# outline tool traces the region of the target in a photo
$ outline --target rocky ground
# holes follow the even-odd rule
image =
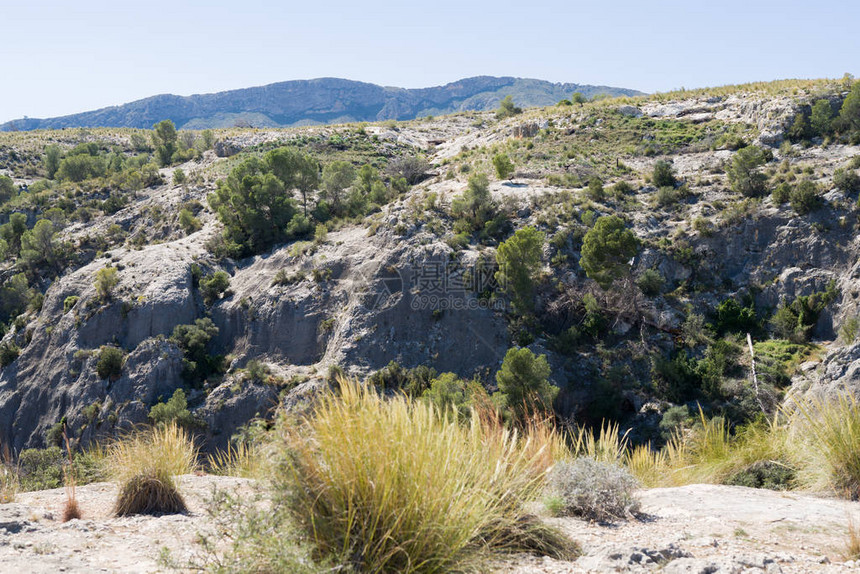
[[[552,520],[583,546],[584,555],[573,563],[519,555],[492,565],[494,570],[511,574],[603,572],[728,573],[766,573],[848,572],[860,567],[860,562],[844,561],[849,521],[860,519],[860,504],[801,494],[712,485],[694,485],[682,487],[645,490],[640,493],[643,515],[637,520],[608,526],[571,519]],[[59,520],[65,495],[63,489],[23,493],[13,503],[0,505],[0,572],[30,573],[163,572],[159,558],[168,552],[179,563],[200,555],[197,535],[212,527],[205,511],[206,501],[217,487],[249,496],[255,486],[252,481],[230,477],[186,476],[181,481],[191,513],[184,515],[114,518],[109,515],[115,492],[113,484],[101,483],[79,487],[77,494],[84,518],[63,524]]]

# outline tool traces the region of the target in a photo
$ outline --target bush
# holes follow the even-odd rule
[[[117,268],[107,266],[97,271],[94,284],[98,297],[103,301],[110,299],[114,288],[115,288],[119,281]]]
[[[602,180],[596,177],[591,177],[586,190],[587,197],[593,201],[603,201],[606,196]]]
[[[754,197],[764,193],[767,177],[757,169],[772,159],[771,152],[755,146],[746,146],[735,153],[729,166],[726,171],[733,190],[748,197]]]
[[[637,284],[644,294],[650,296],[656,296],[661,293],[665,282],[661,274],[656,269],[646,269],[637,279]]]
[[[495,155],[492,160],[496,172],[499,179],[507,179],[514,173],[514,166],[509,157],[505,154],[500,153]]]
[[[551,412],[553,402],[559,390],[548,381],[551,371],[545,355],[537,356],[527,348],[512,348],[507,351],[500,369],[495,376],[499,390],[493,397],[500,405],[510,409],[517,421],[522,422],[528,419],[535,412]]]
[[[531,312],[534,307],[534,294],[537,277],[541,267],[541,261],[542,251],[545,240],[545,234],[532,227],[525,227],[520,229],[511,237],[499,245],[496,254],[496,260],[499,269],[494,275],[499,285],[508,295],[517,313],[524,314]]]
[[[201,278],[199,282],[199,287],[205,304],[210,305],[221,297],[229,288],[230,284],[230,275],[224,271],[218,271],[210,275]]]
[[[19,347],[12,342],[8,341],[0,344],[0,367],[5,367],[7,366],[16,360],[20,353]]]
[[[410,369],[404,367],[392,360],[387,366],[375,372],[367,378],[367,383],[381,390],[391,390],[400,391],[414,398],[419,397],[430,387],[431,381],[436,375],[436,370],[422,365]]]
[[[98,376],[103,379],[109,378],[116,379],[120,377],[124,361],[124,354],[122,350],[116,347],[110,346],[102,346],[100,350],[97,362],[96,369]]]
[[[679,200],[679,195],[677,191],[674,187],[660,187],[655,194],[654,199],[657,206],[664,208],[674,206]]]
[[[507,95],[501,100],[500,105],[496,112],[496,116],[498,119],[502,119],[522,113],[522,109],[516,106],[514,103],[511,95]]]
[[[676,180],[673,167],[670,163],[663,160],[660,160],[656,162],[653,170],[651,179],[654,186],[658,188],[669,187],[674,187],[676,183]]]
[[[197,216],[196,218],[190,210],[184,208],[180,210],[178,220],[180,226],[187,235],[198,230],[203,226]]]
[[[547,490],[549,496],[559,501],[559,514],[566,516],[577,516],[591,520],[606,521],[625,519],[630,517],[639,510],[639,503],[634,495],[639,482],[624,468],[611,463],[597,461],[589,457],[581,457],[571,462],[559,462],[554,466],[549,475]]]
[[[588,277],[594,280],[605,289],[609,288],[614,280],[622,277],[629,273],[629,262],[638,250],[638,240],[619,217],[613,215],[599,217],[594,225],[584,236],[580,262]]]
[[[784,182],[780,184],[773,190],[772,195],[773,201],[775,205],[781,205],[788,202],[790,200],[792,187],[787,183]]]
[[[455,232],[458,233],[466,231],[470,232],[482,229],[495,215],[496,207],[489,190],[489,180],[485,174],[474,174],[469,178],[467,187],[462,196],[453,199],[451,208],[452,214],[458,221],[455,225]],[[462,226],[466,229],[458,229]]]
[[[53,446],[45,449],[26,449],[21,452],[18,459],[18,470],[21,489],[25,491],[52,489],[62,486],[64,454],[60,447]]]
[[[148,417],[155,425],[164,425],[175,424],[187,429],[191,429],[200,425],[187,408],[187,401],[185,391],[179,387],[166,403],[159,402],[150,409]]]
[[[757,461],[733,474],[726,480],[724,484],[756,488],[775,490],[786,490],[791,488],[796,475],[795,470],[784,462],[766,460],[768,461]]]
[[[852,170],[838,169],[834,172],[833,181],[834,186],[846,193],[851,193],[856,191],[860,191],[860,177]]]
[[[441,417],[431,405],[399,395],[387,401],[370,388],[342,381],[339,397],[332,394],[320,398],[315,410],[299,426],[283,423],[277,428],[283,440],[278,445],[284,471],[276,485],[276,500],[284,500],[296,525],[316,545],[319,555],[333,555],[336,561],[363,572],[441,572],[459,570],[492,552],[529,550],[558,557],[570,557],[575,551],[570,540],[527,516],[523,505],[538,499],[543,483],[543,474],[551,463],[547,436],[530,433],[520,438],[490,421],[476,417],[469,428],[450,418]]]
[[[65,298],[63,306],[63,313],[66,314],[76,305],[79,300],[79,296],[73,295]]]
[[[177,485],[175,476],[193,473],[197,466],[197,450],[188,434],[175,424],[168,424],[132,434],[113,443],[108,450],[107,462],[110,474],[119,487],[119,493],[114,508],[115,515],[150,514],[154,515],[186,512],[186,507]]]
[[[170,339],[184,352],[183,369],[183,376],[188,383],[197,384],[211,374],[222,370],[223,357],[217,356],[210,356],[207,352],[211,339],[217,335],[219,330],[212,320],[207,318],[197,319],[194,324],[177,325],[174,329]]]
[[[795,212],[799,215],[805,215],[820,207],[820,199],[818,193],[818,186],[814,183],[810,181],[802,181],[793,188],[789,196],[790,205]]]
[[[754,306],[751,304],[743,307],[734,298],[728,298],[718,305],[716,312],[715,331],[720,335],[730,332],[734,333],[737,332],[743,333],[755,331],[759,328],[759,323]]]

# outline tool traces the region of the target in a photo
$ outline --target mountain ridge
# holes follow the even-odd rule
[[[494,109],[505,95],[511,95],[520,106],[544,106],[553,104],[577,91],[589,97],[599,94],[614,96],[643,94],[631,89],[570,83],[556,83],[529,78],[474,76],[439,86],[424,88],[383,87],[372,83],[328,77],[280,82],[254,87],[185,96],[170,94],[158,94],[123,104],[79,113],[49,118],[21,118],[0,124],[0,131],[6,131],[84,127],[123,127],[147,129],[162,119],[171,119],[180,129],[198,129],[228,127],[282,127],[359,121],[404,120],[429,115],[440,115],[459,111]]]

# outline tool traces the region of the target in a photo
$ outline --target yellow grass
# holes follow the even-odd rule
[[[192,473],[197,467],[198,452],[191,439],[184,429],[172,423],[139,431],[116,441],[108,448],[107,463],[110,474],[117,483],[120,491],[115,506],[115,512],[119,515],[143,513],[154,514],[184,511],[185,506],[179,493],[176,476]]]
[[[476,565],[492,550],[534,548],[556,556],[571,556],[574,543],[529,517],[522,508],[541,497],[546,472],[553,461],[550,451],[559,444],[555,432],[541,427],[524,430],[522,434],[503,427],[495,419],[474,412],[469,426],[462,426],[452,413],[439,413],[432,405],[404,397],[384,399],[375,392],[349,381],[341,381],[339,396],[327,396],[301,425],[281,429],[286,480],[280,486],[289,499],[294,519],[322,552],[363,572],[444,572]]]

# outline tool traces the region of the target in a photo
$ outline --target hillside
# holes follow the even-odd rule
[[[583,544],[584,557],[515,558],[499,566],[510,571],[728,571],[804,572],[838,558],[855,505],[810,496],[860,498],[860,472],[848,464],[860,450],[860,270],[860,81],[844,80],[788,81],[561,104],[524,110],[468,111],[413,120],[257,129],[177,130],[166,120],[153,129],[109,128],[0,133],[0,448],[0,501],[18,496],[37,505],[43,495],[15,492],[61,485],[63,422],[83,467],[82,482],[99,480],[99,445],[142,424],[179,420],[205,454],[245,445],[248,466],[203,462],[204,468],[237,476],[265,476],[267,458],[296,452],[279,440],[308,427],[295,425],[341,381],[359,381],[382,392],[378,405],[400,405],[392,396],[452,413],[445,423],[461,446],[444,451],[496,452],[481,441],[507,440],[504,428],[543,414],[571,438],[528,451],[531,437],[546,437],[539,423],[519,445],[545,467],[524,463],[542,482],[557,462],[587,455],[634,475],[647,490],[641,494],[646,514],[610,529],[580,521],[546,519]],[[18,538],[0,549],[0,564],[20,565],[19,543],[47,552],[58,532],[77,544],[107,518],[62,527],[25,518],[31,509],[12,505],[6,529]],[[334,453],[362,445],[377,453],[389,420],[367,417],[380,423],[355,442],[333,435]],[[103,497],[109,486],[82,486],[82,501]],[[196,517],[165,519],[189,536]],[[396,435],[385,442],[417,455],[411,440]],[[475,414],[496,434],[459,424]],[[89,552],[74,567],[102,564],[106,557]],[[338,410],[327,429],[352,429]],[[828,524],[803,530],[803,516]],[[725,524],[697,514],[705,510],[723,515]],[[782,493],[751,493],[740,487],[771,488]],[[765,523],[755,509],[779,511]],[[402,417],[402,432],[423,428]]]
[[[207,448],[222,448],[238,428],[280,404],[295,409],[339,371],[421,395],[443,372],[477,380],[490,394],[498,389],[495,375],[508,349],[521,346],[547,358],[558,418],[597,425],[605,417],[631,429],[631,440],[662,445],[672,428],[692,423],[698,404],[738,425],[776,411],[786,393],[856,389],[857,343],[857,147],[849,129],[821,136],[797,130],[817,102],[826,101],[835,116],[849,89],[841,82],[795,82],[548,107],[498,120],[491,112],[469,112],[408,122],[261,130],[180,131],[164,168],[145,131],[125,129],[6,133],[0,139],[0,159],[6,174],[0,212],[3,261],[0,265],[0,363],[0,439],[16,451],[57,441],[57,424],[65,417],[82,445],[147,419],[151,408],[184,388],[189,407],[205,430]],[[613,269],[608,283],[586,267],[585,238],[600,219],[614,214],[635,240],[632,267]],[[529,228],[539,231],[540,259],[522,294],[493,280],[499,246]],[[306,156],[326,167],[306,196],[273,177],[268,166]],[[515,166],[509,178],[496,177],[492,159],[503,153]],[[745,333],[755,340],[758,384],[753,386]],[[741,180],[735,163],[755,161]],[[280,193],[260,196],[262,181]],[[658,167],[671,179],[655,185]],[[761,188],[736,191],[739,180]]]
[[[44,119],[27,118],[10,121],[0,125],[0,131],[68,128],[75,127],[124,127],[148,129],[162,119],[171,119],[178,128],[189,129],[224,128],[238,126],[266,128],[271,127],[390,120],[407,120],[430,115],[439,115],[468,110],[484,111],[494,109],[506,95],[511,95],[519,105],[531,107],[552,105],[578,91],[587,97],[602,94],[610,96],[640,95],[636,90],[599,86],[554,83],[531,79],[483,76],[465,79],[442,86],[417,89],[396,88],[334,78],[282,82],[258,87],[193,96],[158,95],[122,105],[66,116]]]

